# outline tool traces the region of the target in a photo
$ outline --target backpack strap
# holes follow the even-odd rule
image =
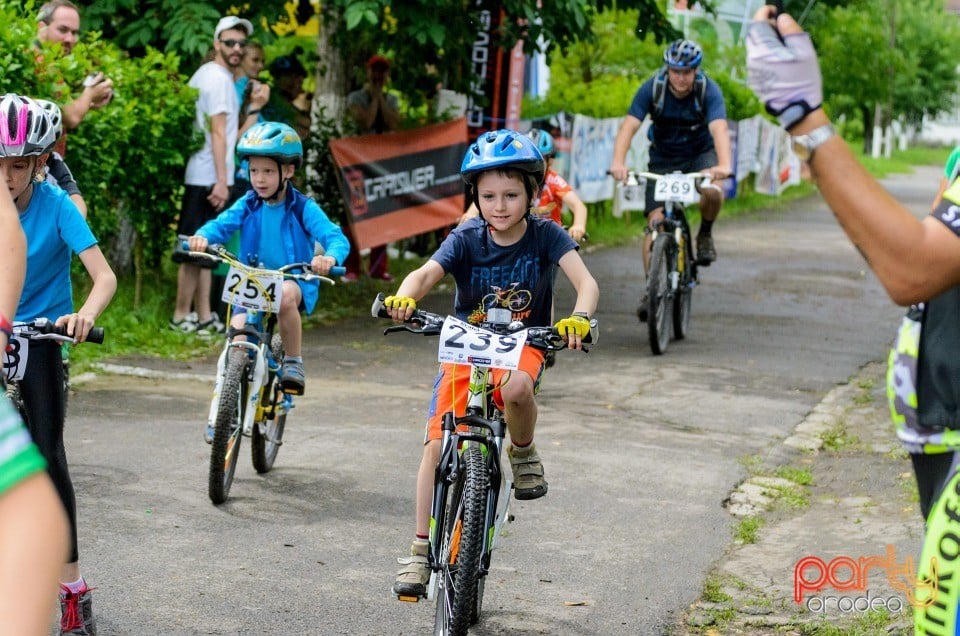
[[[662,114],[665,100],[665,96],[667,88],[667,67],[663,66],[653,77],[652,115],[656,118]],[[702,118],[705,118],[705,112],[706,78],[704,74],[698,70],[695,76],[693,94],[697,111]]]

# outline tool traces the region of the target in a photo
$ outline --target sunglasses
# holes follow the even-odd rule
[[[219,42],[228,48],[236,48],[234,47],[245,48],[247,45],[247,40],[221,39],[220,38]]]

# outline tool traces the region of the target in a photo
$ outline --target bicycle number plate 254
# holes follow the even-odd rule
[[[694,177],[683,174],[669,174],[661,176],[656,183],[654,199],[657,201],[670,201],[679,202],[687,204],[698,202],[700,198],[700,194],[696,191]]]
[[[271,313],[279,313],[282,294],[283,276],[274,271],[251,268],[243,270],[232,265],[227,274],[223,290],[222,299],[225,303],[236,305],[253,310]]]
[[[460,320],[449,315],[444,322],[440,336],[438,361],[459,364],[472,364],[494,368],[514,370],[518,368],[522,351],[526,340],[526,332],[522,331],[515,334],[498,334]]]

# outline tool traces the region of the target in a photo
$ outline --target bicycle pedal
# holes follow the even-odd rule
[[[416,603],[420,601],[421,597],[412,595],[395,595],[397,600],[405,602]]]

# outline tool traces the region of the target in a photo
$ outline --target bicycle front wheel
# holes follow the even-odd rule
[[[252,463],[255,469],[259,474],[265,474],[271,470],[282,442],[288,407],[291,399],[278,389],[275,376],[270,384],[263,389],[265,395],[270,399],[270,403],[263,408],[265,417],[259,421],[255,422],[251,436]],[[284,356],[282,342],[279,335],[274,335],[271,342],[271,354],[278,363],[282,363]]]
[[[669,342],[671,321],[673,312],[673,294],[670,288],[669,276],[671,269],[670,257],[672,238],[666,233],[661,232],[656,238],[651,250],[650,271],[648,279],[648,314],[647,321],[649,342],[653,353],[657,355],[664,353]]]
[[[683,272],[679,278],[679,287],[674,299],[673,312],[673,329],[674,337],[678,340],[685,338],[689,330],[692,301],[692,292],[694,287],[693,272],[695,264],[692,254],[692,245],[689,232],[685,232],[683,253],[677,255],[677,260],[683,259]]]
[[[242,438],[242,424],[247,403],[248,386],[246,379],[249,356],[243,349],[230,352],[220,393],[215,424],[214,438],[212,444],[208,481],[208,491],[211,500],[216,506],[226,501],[236,470]]]
[[[477,601],[485,517],[485,506],[489,482],[482,451],[477,445],[470,445],[462,451],[463,468],[457,481],[450,487],[445,512],[445,519],[440,538],[440,566],[436,602],[435,636],[464,636],[470,624],[479,618],[474,616],[479,609]]]

